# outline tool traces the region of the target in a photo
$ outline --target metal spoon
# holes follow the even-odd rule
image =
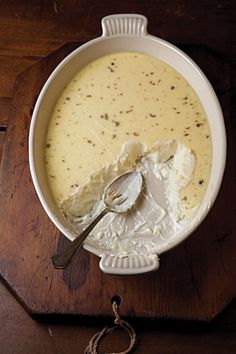
[[[133,206],[137,199],[141,191],[143,179],[141,173],[137,171],[131,171],[123,174],[114,180],[105,188],[102,199],[103,199],[105,206],[103,210],[83,232],[74,240],[72,242],[65,250],[58,254],[54,255],[51,259],[53,265],[55,269],[63,269],[67,267],[71,261],[73,257],[77,251],[82,245],[84,241],[88,235],[99,221],[109,212],[124,213]]]

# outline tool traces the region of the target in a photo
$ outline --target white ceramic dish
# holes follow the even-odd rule
[[[122,51],[130,51],[143,52],[158,58],[168,63],[183,75],[197,93],[204,108],[208,118],[212,136],[213,153],[212,168],[208,187],[204,199],[199,208],[196,216],[184,231],[178,232],[172,240],[160,245],[159,254],[144,254],[128,256],[124,258],[117,256],[102,253],[99,249],[92,247],[85,242],[83,248],[101,257],[100,268],[105,272],[115,274],[134,274],[147,272],[159,268],[159,255],[174,247],[190,235],[197,226],[202,222],[212,205],[217,195],[222,180],[226,157],[226,140],[224,122],[220,105],[210,83],[200,69],[189,57],[176,47],[165,41],[156,37],[149,35],[146,29],[148,20],[142,15],[131,14],[109,15],[102,19],[102,36],[95,39],[83,45],[74,51],[61,62],[53,72],[45,84],[39,96],[33,112],[29,137],[29,156],[30,168],[34,185],[42,205],[51,220],[64,235],[71,240],[76,237],[76,233],[54,202],[49,187],[46,174],[44,158],[46,129],[54,106],[63,88],[81,68],[98,57],[111,53]]]

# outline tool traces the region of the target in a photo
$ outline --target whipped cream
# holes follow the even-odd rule
[[[66,217],[71,221],[78,230],[84,229],[102,210],[105,206],[102,197],[104,189],[109,182],[126,171],[134,169],[138,170],[142,173],[144,180],[144,187],[140,197],[132,209],[124,214],[109,213],[99,222],[87,238],[86,243],[101,250],[101,253],[106,252],[123,256],[130,254],[145,253],[157,253],[161,245],[169,240],[178,231],[192,219],[198,206],[190,207],[189,202],[182,197],[180,192],[191,180],[195,166],[195,157],[190,149],[178,141],[171,140],[162,142],[158,141],[150,148],[139,142],[127,142],[122,145],[121,152],[113,163],[109,164],[90,176],[87,185],[78,188],[76,192],[62,203],[62,208]]]

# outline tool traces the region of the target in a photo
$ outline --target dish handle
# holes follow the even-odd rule
[[[122,256],[106,255],[102,255],[99,264],[100,268],[104,273],[121,275],[123,274],[128,275],[144,273],[156,270],[159,268],[159,258],[157,254],[149,255],[134,255]]]
[[[145,16],[137,14],[117,14],[113,15],[110,15],[103,18],[101,22],[102,26],[102,32],[103,30],[102,36],[106,36],[106,37],[118,35],[133,35],[144,36],[148,35],[147,28],[147,19]]]

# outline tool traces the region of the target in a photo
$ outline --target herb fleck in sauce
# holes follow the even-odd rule
[[[182,193],[182,198],[188,202],[190,207],[194,206],[201,201],[206,189],[211,167],[211,144],[210,133],[206,115],[196,94],[186,80],[169,65],[153,57],[141,53],[125,52],[105,56],[96,60],[82,69],[64,89],[54,109],[49,126],[45,147],[45,159],[50,185],[56,201],[60,204],[77,186],[85,184],[88,176],[114,160],[119,153],[122,143],[129,141],[141,141],[150,146],[157,140],[168,140],[175,139],[180,141],[191,148],[196,158],[196,168],[192,180]]]

